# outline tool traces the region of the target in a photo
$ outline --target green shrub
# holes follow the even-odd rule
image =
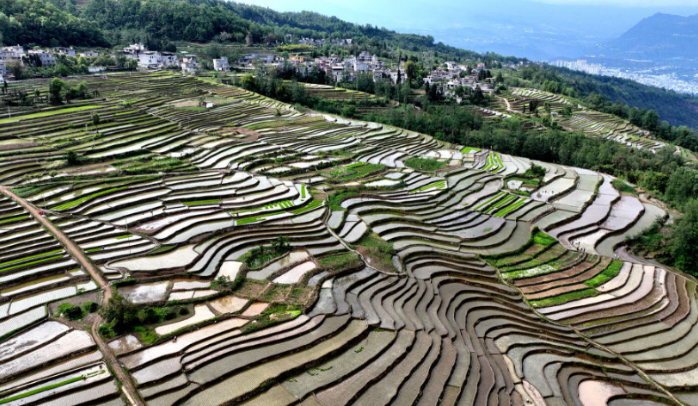
[[[414,157],[405,161],[405,165],[413,169],[420,171],[428,172],[432,172],[445,166],[446,166],[446,163],[432,158],[424,158]]]
[[[169,309],[165,310],[164,317],[165,320],[172,320],[176,318],[177,317],[177,313],[175,309],[171,308],[167,308]]]
[[[99,306],[98,305],[97,303],[93,302],[87,302],[83,304],[83,310],[88,313],[93,313],[97,311]]]
[[[70,320],[80,320],[83,316],[83,312],[81,308],[70,303],[62,303],[58,308],[58,312],[62,315]]]

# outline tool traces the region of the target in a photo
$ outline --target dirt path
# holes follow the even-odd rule
[[[501,98],[500,96],[500,100],[501,99],[506,103],[507,107],[507,111],[513,112],[513,110],[512,110],[510,102],[505,98]]]
[[[112,291],[108,283],[102,276],[96,267],[86,256],[82,250],[59,229],[45,217],[40,214],[38,209],[26,201],[15,194],[8,188],[4,186],[0,186],[0,191],[22,206],[38,221],[57,238],[63,247],[90,273],[92,277],[100,286],[104,293],[104,297],[103,304],[106,304],[111,297]],[[104,356],[105,362],[109,364],[112,370],[121,382],[123,392],[129,400],[132,405],[144,405],[139,396],[129,376],[124,372],[110,348],[102,339],[98,332],[98,327],[103,321],[101,317],[97,315],[92,325],[91,329],[94,340]]]

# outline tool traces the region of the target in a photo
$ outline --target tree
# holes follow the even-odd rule
[[[538,116],[538,108],[540,104],[540,101],[538,100],[532,100],[530,101],[529,102],[529,111],[537,116]]]
[[[504,81],[504,80],[503,76],[501,72],[498,72],[495,79],[497,83],[503,83]]]
[[[100,118],[99,114],[96,113],[92,115],[91,120],[95,128],[99,125],[101,121],[101,116]]]
[[[79,164],[79,159],[78,154],[71,150],[67,150],[66,153],[66,158],[68,165],[73,166]]]
[[[484,94],[479,86],[476,86],[471,97],[471,102],[476,105],[478,105],[482,104],[485,100]]]
[[[249,74],[244,75],[242,79],[241,80],[241,86],[245,89],[251,91],[255,91],[257,88],[257,84],[255,78],[252,74],[248,73]]]
[[[411,84],[415,78],[417,78],[418,72],[419,69],[417,64],[414,61],[410,60],[405,63],[404,67],[406,76]]]
[[[673,258],[677,267],[685,271],[694,275],[698,275],[698,261],[695,260],[698,256],[698,200],[691,200],[685,207],[685,213],[683,217],[677,220],[675,225],[672,230],[671,241],[670,245]]]
[[[53,71],[55,76],[60,76],[65,77],[71,74],[71,70],[67,65],[63,63],[60,63],[55,66]]]
[[[10,71],[16,80],[18,80],[22,78],[23,69],[24,69],[22,64],[20,61],[14,60],[6,64],[8,70]]]
[[[659,116],[656,111],[650,110],[643,116],[643,128],[644,128],[652,132],[656,132],[660,127],[660,121]]]
[[[629,121],[633,124],[637,126],[642,126],[642,117],[643,119],[642,114],[638,108],[636,107],[635,107],[629,110]]]
[[[564,116],[568,117],[572,116],[573,112],[573,110],[571,106],[569,105],[565,105],[567,106],[564,106],[562,113]]]
[[[351,118],[355,117],[356,111],[356,107],[351,105],[343,107],[342,112],[341,112],[343,116]]]
[[[112,324],[112,327],[115,332],[123,332],[136,325],[140,321],[138,317],[138,307],[119,294],[117,292],[99,312],[100,316],[107,322]]]
[[[49,84],[49,89],[50,99],[51,103],[57,103],[55,104],[61,103],[62,99],[62,94],[64,90],[65,86],[65,82],[57,78],[53,78]]]

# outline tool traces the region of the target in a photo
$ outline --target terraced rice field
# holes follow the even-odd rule
[[[534,101],[539,101],[538,114],[545,114],[544,107],[545,103],[549,103],[552,111],[559,115],[555,122],[567,130],[582,132],[590,136],[604,138],[628,145],[629,147],[645,149],[655,152],[668,145],[653,138],[648,132],[637,127],[622,119],[615,116],[587,109],[579,105],[575,105],[565,97],[535,89],[521,88],[514,88],[510,93],[502,96],[496,108],[500,110],[514,112],[530,115],[534,113],[529,110],[529,102]],[[569,117],[562,116],[562,110],[566,107],[572,107],[573,114]]]
[[[89,82],[101,92],[99,136],[87,125],[94,109],[28,117],[0,125],[4,138],[18,140],[22,153],[0,151],[3,182],[33,206],[41,208],[63,236],[78,246],[120,294],[140,306],[174,304],[191,308],[190,314],[152,326],[150,340],[136,332],[117,337],[101,347],[89,333],[47,314],[46,303],[99,288],[81,265],[18,202],[3,196],[0,203],[0,325],[4,334],[0,340],[0,402],[11,404],[111,404],[190,405],[240,404],[251,405],[609,405],[696,404],[698,305],[694,280],[660,266],[616,260],[615,247],[665,213],[651,203],[617,193],[606,175],[450,144],[398,128],[328,116],[302,114],[281,103],[236,88],[164,74],[142,74]],[[521,176],[535,163],[547,171],[527,197],[506,188],[508,177]],[[116,357],[133,380],[133,387],[116,385],[101,349]],[[423,174],[404,165],[412,156],[444,161],[446,170]],[[203,111],[181,108],[202,96],[217,99],[216,107]],[[84,159],[80,165],[68,166],[62,161],[68,147]],[[227,291],[218,282],[223,276],[236,285]],[[163,168],[158,157],[177,161]]]

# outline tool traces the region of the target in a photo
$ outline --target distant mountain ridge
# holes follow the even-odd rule
[[[659,61],[676,58],[683,59],[698,59],[698,14],[687,17],[658,13],[641,21],[617,39],[602,47],[602,51],[608,57]]]

